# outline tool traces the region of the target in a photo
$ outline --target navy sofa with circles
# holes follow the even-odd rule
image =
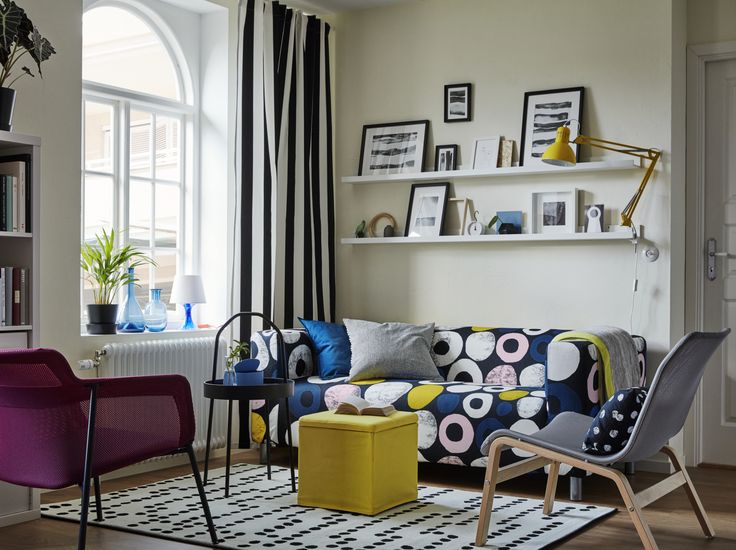
[[[286,424],[291,423],[295,442],[298,447],[298,421],[301,416],[334,408],[347,395],[359,395],[372,402],[394,405],[398,410],[414,412],[419,416],[418,461],[484,467],[488,460],[481,452],[481,444],[493,430],[508,428],[525,433],[534,433],[562,411],[572,411],[595,416],[599,409],[599,363],[596,347],[583,340],[550,342],[562,329],[532,329],[468,327],[436,328],[430,353],[444,381],[386,379],[348,383],[345,378],[323,380],[317,376],[311,340],[305,331],[296,329],[283,331],[288,359],[289,377],[295,380],[295,395],[289,399],[290,418],[286,418],[284,408],[274,403],[256,402],[251,403],[251,440],[258,444],[263,443],[267,422],[273,444],[286,445]],[[276,376],[276,340],[273,331],[258,331],[251,336],[251,356],[258,359],[267,376]],[[638,335],[635,340],[639,353],[639,363],[643,382],[646,368],[646,341]],[[502,465],[524,459],[525,453],[515,449],[504,451]]]

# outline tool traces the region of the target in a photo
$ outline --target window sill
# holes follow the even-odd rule
[[[82,338],[96,339],[100,341],[121,341],[139,340],[143,341],[150,340],[161,340],[188,337],[203,337],[214,336],[219,328],[215,327],[209,328],[201,328],[193,330],[172,329],[168,329],[162,332],[123,333],[109,334],[88,334],[83,328],[81,334]]]

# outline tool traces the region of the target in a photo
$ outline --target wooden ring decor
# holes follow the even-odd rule
[[[368,225],[368,232],[370,237],[377,237],[375,231],[377,223],[381,220],[384,219],[388,220],[395,233],[397,225],[395,218],[390,214],[385,212],[380,213],[375,215],[370,221]]]

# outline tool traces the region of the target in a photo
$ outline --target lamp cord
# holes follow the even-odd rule
[[[638,290],[638,282],[639,284],[638,276],[639,258],[638,249],[639,239],[636,230],[636,225],[632,223],[633,238],[632,242],[634,246],[634,268],[633,270],[634,276],[632,284],[632,293],[630,313],[629,324],[629,330],[630,334],[634,334],[634,316],[636,301],[636,294]]]

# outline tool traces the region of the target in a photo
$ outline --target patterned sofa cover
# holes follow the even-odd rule
[[[288,359],[289,377],[295,380],[295,395],[289,400],[290,417],[287,421],[284,408],[277,403],[251,402],[251,438],[257,444],[263,443],[267,422],[273,443],[286,445],[286,422],[291,423],[295,443],[298,447],[298,421],[301,416],[334,408],[347,395],[359,395],[370,401],[382,404],[392,404],[399,410],[414,412],[419,416],[418,461],[484,467],[488,459],[479,451],[482,443],[493,430],[508,428],[525,433],[536,432],[562,411],[574,411],[593,416],[599,411],[599,379],[596,347],[583,340],[575,340],[551,343],[552,338],[564,330],[469,327],[451,328],[439,327],[435,330],[431,353],[444,382],[385,379],[347,383],[345,378],[323,380],[317,376],[311,341],[305,331],[296,329],[283,331]],[[258,359],[267,376],[276,376],[276,339],[273,331],[260,331],[253,334],[251,342],[251,356]],[[643,381],[645,377],[646,342],[642,337],[635,337]],[[527,456],[521,450],[504,451],[501,464],[512,463]]]

